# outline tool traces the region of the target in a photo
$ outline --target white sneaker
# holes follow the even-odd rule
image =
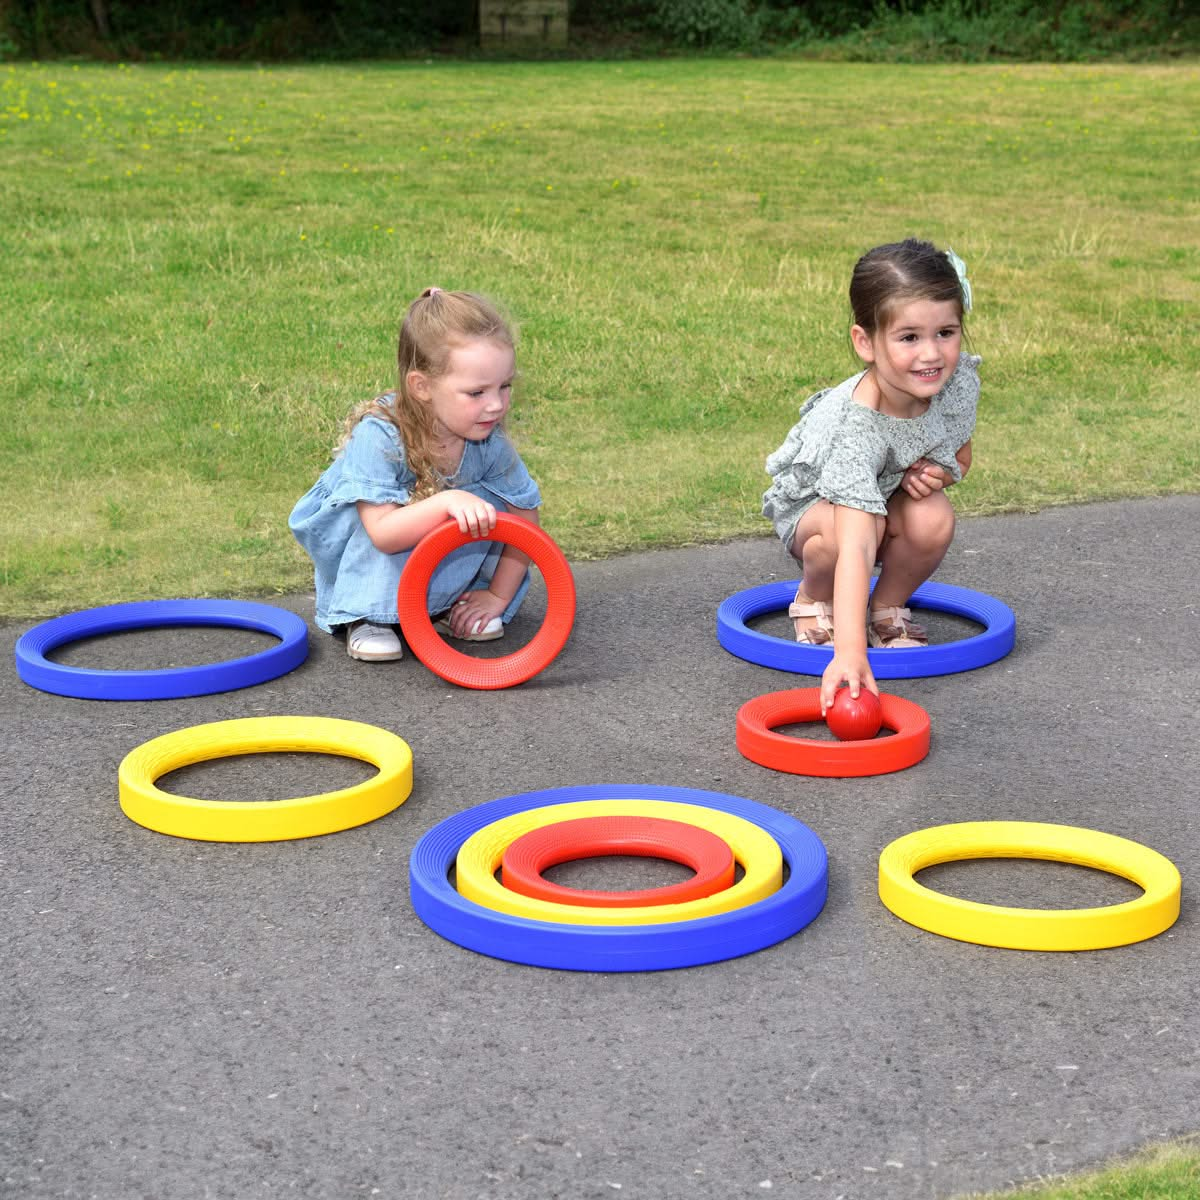
[[[492,618],[478,631],[460,635],[454,633],[448,617],[444,616],[434,622],[434,628],[439,634],[470,642],[481,642],[495,640],[504,637],[504,628],[502,618],[498,616]]]
[[[364,620],[359,620],[351,625],[347,632],[346,644],[349,657],[362,661],[375,662],[400,660],[403,656],[403,645],[395,632],[390,626],[377,624]]]

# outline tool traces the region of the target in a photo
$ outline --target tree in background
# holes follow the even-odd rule
[[[571,0],[571,52],[656,53],[705,49],[755,51],[783,48],[827,57],[906,61],[1071,60],[1117,56],[1162,57],[1200,50],[1200,8],[1189,0],[858,0]],[[422,53],[474,53],[478,45],[478,0],[154,0],[0,0],[0,53],[10,58],[73,55],[103,59],[322,59],[394,57]]]

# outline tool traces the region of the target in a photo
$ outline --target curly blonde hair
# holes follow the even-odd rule
[[[407,464],[416,477],[412,492],[413,501],[425,498],[444,489],[445,481],[437,466],[435,449],[436,431],[432,408],[412,395],[406,382],[410,372],[417,371],[435,380],[448,372],[451,351],[466,343],[480,339],[515,349],[515,337],[511,324],[490,301],[474,293],[428,288],[410,304],[400,328],[397,353],[398,378],[393,403],[381,396],[358,405],[347,417],[341,446],[362,418],[373,415],[395,426],[405,449]]]

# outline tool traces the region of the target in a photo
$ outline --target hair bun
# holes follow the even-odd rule
[[[435,286],[426,288],[421,294],[422,299],[435,297],[435,295],[443,293],[443,289]]]

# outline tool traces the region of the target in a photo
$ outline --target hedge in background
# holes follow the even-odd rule
[[[872,0],[809,0],[805,4],[772,0],[572,0],[569,55],[656,54],[690,50],[785,51],[814,57],[877,61],[980,61],[1013,60],[1074,61],[1119,57],[1141,59],[1200,53],[1200,13],[1190,0],[916,0],[890,4]],[[373,58],[446,53],[462,55],[478,54],[478,0],[159,0],[154,4],[125,0],[0,0],[0,56],[11,58],[78,56],[103,59],[279,60]]]

